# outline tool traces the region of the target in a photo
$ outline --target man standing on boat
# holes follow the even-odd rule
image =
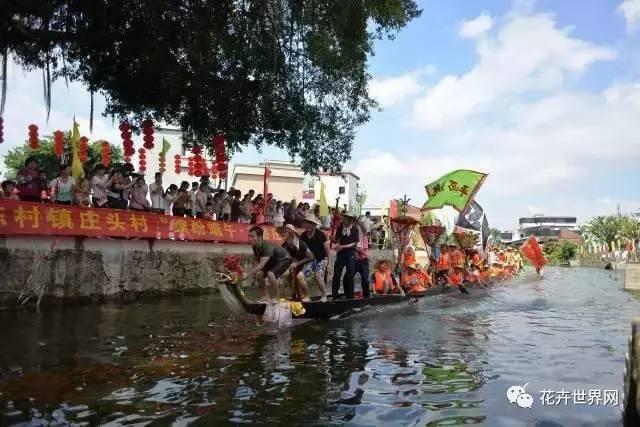
[[[283,247],[264,240],[262,228],[255,226],[249,229],[248,239],[251,244],[254,255],[254,266],[248,275],[249,278],[254,276],[263,292],[263,298],[257,302],[265,302],[269,300],[278,302],[278,278],[284,274],[292,264],[292,260],[288,253]]]
[[[305,265],[305,275],[309,270],[313,271],[315,280],[321,293],[321,302],[327,302],[327,295],[324,276],[328,262],[328,258],[330,251],[330,243],[325,233],[318,229],[320,222],[314,215],[308,215],[300,221],[300,226],[306,230],[299,236],[300,240],[304,242],[312,253],[314,257],[313,261]]]
[[[336,259],[334,265],[332,284],[332,297],[337,299],[340,288],[341,276],[344,269],[346,269],[343,286],[344,294],[347,299],[353,299],[356,250],[359,240],[359,229],[354,225],[355,216],[343,210],[342,217],[342,222],[337,230],[334,240],[336,253]]]

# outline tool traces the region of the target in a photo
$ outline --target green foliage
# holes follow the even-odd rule
[[[493,241],[496,242],[500,242],[501,238],[501,232],[499,229],[495,228],[490,228],[490,237],[492,237]]]
[[[629,240],[636,241],[640,238],[640,221],[632,217],[626,216],[621,218],[621,223],[619,233],[620,237],[624,238]]]
[[[583,233],[587,238],[589,240],[593,240],[608,245],[618,237],[622,226],[624,217],[616,216],[597,216],[588,221],[582,228]]]
[[[292,157],[299,157],[305,172],[315,172],[321,168],[335,173],[349,159],[356,128],[366,122],[376,104],[368,95],[367,58],[373,54],[373,40],[385,36],[391,37],[421,13],[414,0],[365,0],[361,1],[319,0],[192,1],[188,0],[117,0],[88,1],[72,0],[22,0],[4,2],[0,10],[0,53],[8,52],[16,62],[28,69],[43,68],[45,78],[45,98],[50,99],[50,80],[58,77],[83,82],[93,92],[103,93],[106,98],[106,114],[137,125],[147,117],[181,127],[186,145],[198,143],[213,149],[210,136],[224,134],[229,142],[231,153],[250,143],[261,148],[265,144],[286,149]]]
[[[570,242],[566,241],[559,242],[555,241],[550,241],[544,244],[543,251],[550,262],[555,263],[568,263],[572,259],[574,259],[577,253],[578,247],[574,244]]]
[[[61,163],[57,156],[55,156],[54,151],[53,136],[43,136],[40,141],[40,149],[34,153],[27,142],[8,151],[4,159],[5,165],[7,169],[7,177],[14,178],[18,172],[24,165],[25,160],[30,156],[34,156],[37,160],[40,168],[44,169],[48,179],[52,179],[58,176]],[[101,142],[89,143],[88,159],[84,166],[86,172],[101,162]],[[122,162],[122,149],[111,144],[111,164]],[[71,134],[69,132],[65,134],[65,157],[68,163],[71,164]]]
[[[439,225],[438,222],[439,222],[435,216],[434,213],[430,211],[425,211],[427,212],[423,212],[420,219],[420,223],[423,225]]]
[[[589,240],[593,240],[601,244],[606,244],[608,247],[613,241],[617,241],[620,239],[637,241],[640,237],[640,222],[635,218],[628,216],[599,216],[592,219],[583,226],[583,232]]]

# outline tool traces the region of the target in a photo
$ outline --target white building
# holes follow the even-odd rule
[[[576,217],[566,216],[554,216],[536,215],[532,217],[523,217],[519,218],[519,225],[518,229],[512,232],[508,231],[501,233],[501,241],[505,243],[524,240],[533,235],[539,238],[551,238],[559,236],[561,230],[568,230],[574,232],[578,232],[579,228]]]
[[[340,209],[343,209],[346,204],[347,209],[357,209],[358,205],[359,181],[360,178],[352,172],[345,171],[338,175],[333,175],[323,172],[319,172],[317,176],[307,177],[305,183],[303,201],[310,204],[319,203],[321,187],[321,183],[324,184],[326,198],[330,207],[335,207],[337,198]]]
[[[232,168],[231,179],[228,185],[242,192],[243,194],[253,189],[258,194],[263,193],[264,181],[265,163],[267,167],[271,172],[268,182],[269,187],[268,191],[273,194],[276,199],[284,201],[290,201],[294,199],[299,202],[303,194],[303,187],[304,175],[299,165],[286,161],[268,161],[258,164],[234,164]]]

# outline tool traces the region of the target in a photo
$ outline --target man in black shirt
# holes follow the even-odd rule
[[[354,224],[355,216],[343,211],[341,224],[338,228],[334,237],[335,248],[337,252],[334,268],[332,282],[332,296],[336,300],[340,287],[340,281],[343,269],[346,269],[344,280],[344,294],[346,298],[353,300],[355,267],[356,247],[359,241],[359,230]]]
[[[263,229],[255,225],[249,230],[248,239],[252,246],[254,257],[253,268],[248,275],[250,277],[255,277],[263,292],[262,302],[278,300],[278,278],[288,270],[292,262],[291,258],[286,250],[280,246],[268,242],[263,239]],[[265,284],[268,280],[268,286]]]
[[[241,191],[236,189],[233,193],[233,198],[231,202],[231,207],[230,222],[238,222],[240,217],[242,213],[241,206]]]
[[[306,231],[299,236],[300,240],[304,242],[314,256],[314,260],[305,266],[305,275],[308,275],[306,270],[311,270],[314,274],[315,279],[321,293],[321,302],[327,302],[325,279],[324,275],[328,262],[328,258],[330,251],[330,243],[325,233],[318,229],[320,223],[316,217],[312,215],[308,215],[301,221],[301,225]]]

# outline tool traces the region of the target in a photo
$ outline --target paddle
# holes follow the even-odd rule
[[[459,291],[460,289],[461,293],[469,295],[470,294],[468,290],[461,284],[459,286]]]

